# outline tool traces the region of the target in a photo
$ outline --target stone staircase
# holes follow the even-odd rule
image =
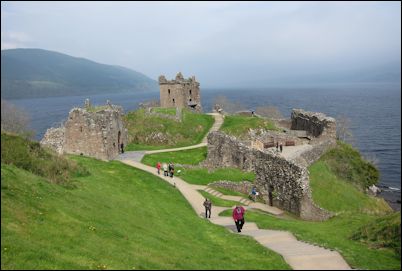
[[[238,196],[232,196],[224,195],[218,191],[215,190],[210,187],[206,186],[203,190],[216,197],[226,200],[238,201],[239,202],[243,205],[248,206],[254,202],[242,197]]]

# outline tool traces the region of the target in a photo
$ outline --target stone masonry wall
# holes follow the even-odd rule
[[[292,120],[291,129],[294,130],[302,130],[307,131],[308,134],[315,137],[336,138],[336,123],[334,118],[327,117],[324,113],[312,112],[305,111],[301,109],[293,109],[291,115],[291,122]]]
[[[189,103],[197,104],[194,109],[197,111],[202,111],[199,84],[196,80],[194,76],[185,80],[179,72],[174,80],[167,80],[163,75],[159,77],[160,93],[160,103],[161,107],[170,107],[189,108]]]
[[[122,108],[111,104],[98,110],[87,110],[87,108],[74,108],[70,110],[68,118],[63,127],[55,129],[49,128],[41,142],[41,143],[54,149],[60,153],[68,153],[89,156],[104,160],[110,160],[116,157],[120,151],[120,144],[123,143],[125,147],[128,141],[127,138],[127,131],[124,126],[122,118]]]
[[[251,148],[240,142],[234,137],[229,136],[220,132],[213,132],[208,135],[208,155],[203,164],[211,168],[222,167],[236,167],[243,170],[254,170],[256,173],[256,178],[255,185],[263,197],[267,200],[269,191],[273,191],[277,196],[275,201],[273,201],[274,205],[300,216],[301,218],[311,220],[324,220],[330,217],[330,213],[314,204],[311,197],[311,191],[309,186],[308,171],[304,165],[300,165],[293,161],[288,161],[275,152],[270,150],[262,151]]]

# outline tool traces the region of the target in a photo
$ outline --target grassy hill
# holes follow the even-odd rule
[[[259,128],[269,130],[279,130],[275,126],[273,122],[266,119],[261,118],[257,117],[252,117],[237,115],[229,115],[225,117],[224,122],[220,130],[230,135],[233,135],[241,138],[247,135],[249,129],[257,129]]]
[[[178,190],[154,176],[116,161],[108,162],[77,156],[73,156],[68,159],[85,168],[89,172],[85,176],[75,177],[69,179],[75,186],[65,186],[50,182],[47,178],[32,173],[29,167],[23,169],[2,159],[1,170],[1,269],[205,269],[290,269],[280,256],[257,244],[253,239],[229,233],[226,229],[212,224],[205,220],[198,218],[191,207]],[[2,153],[4,144],[16,145],[10,140],[2,144]],[[25,153],[31,152],[28,146]]]
[[[101,64],[82,58],[74,57],[56,52],[39,49],[11,49],[1,51],[1,97],[10,99],[23,98],[49,97],[54,96],[67,96],[91,94],[106,93],[110,93],[145,90],[158,90],[157,82],[138,72],[123,67]]]
[[[158,115],[146,113],[144,109],[140,109],[135,111],[129,112],[123,117],[129,134],[129,143],[126,149],[129,150],[147,150],[180,147],[192,145],[200,143],[201,141],[212,126],[214,122],[213,116],[195,113],[185,109],[182,112],[182,122],[178,121]],[[167,111],[157,110],[158,112],[171,113],[171,111]]]

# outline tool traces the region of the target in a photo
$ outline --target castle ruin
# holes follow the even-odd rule
[[[192,109],[196,111],[201,112],[202,111],[201,100],[200,95],[199,82],[196,81],[195,76],[193,76],[187,79],[184,79],[182,74],[179,72],[174,80],[167,80],[164,75],[159,76],[160,96],[160,106],[165,108],[169,107],[188,108]]]
[[[286,147],[296,149],[296,154],[288,158],[277,151],[273,144],[268,148],[256,143],[250,145],[233,137],[220,132],[213,132],[208,135],[208,153],[204,165],[210,168],[225,167],[236,167],[242,170],[252,171],[256,172],[255,185],[265,201],[270,205],[286,210],[307,220],[323,221],[331,217],[331,213],[317,206],[313,201],[309,181],[308,166],[317,160],[328,149],[336,145],[336,126],[335,119],[328,117],[321,113],[309,112],[294,108],[291,119],[292,127],[300,131],[305,131],[306,135],[313,138],[306,143],[301,140],[294,145]],[[275,132],[267,135],[278,140],[279,133]],[[289,139],[289,135],[283,135],[286,137],[279,140]],[[298,139],[294,135],[294,140]]]
[[[126,147],[127,141],[127,131],[124,126],[122,118],[123,112],[122,107],[110,104],[109,101],[106,106],[92,107],[88,100],[86,100],[84,108],[74,108],[70,110],[68,118],[64,125],[58,128],[49,128],[41,141],[42,145],[50,147],[59,153],[66,153],[89,156],[104,160],[110,160],[118,156],[121,151],[121,144]]]

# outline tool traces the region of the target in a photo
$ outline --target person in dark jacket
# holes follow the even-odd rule
[[[205,208],[205,217],[208,218],[208,217],[210,218],[211,216],[211,212],[212,202],[207,198],[206,198],[203,204]],[[209,212],[209,217],[208,215]]]
[[[242,206],[238,205],[234,208],[232,215],[233,219],[234,219],[236,226],[238,232],[241,232],[241,228],[242,229],[245,222],[244,218],[245,210]]]

